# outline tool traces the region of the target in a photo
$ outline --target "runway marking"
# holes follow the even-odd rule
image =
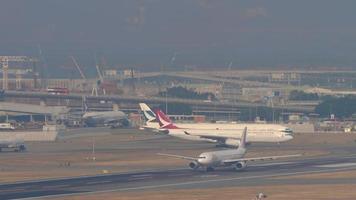
[[[0,190],[0,194],[2,192],[13,192],[24,191],[28,188],[21,188],[13,189],[9,188],[9,189]]]
[[[349,167],[356,166],[356,163],[341,163],[339,164],[334,164],[320,165],[315,166],[318,167],[328,167],[332,168],[345,167]]]
[[[141,180],[152,178],[153,178],[153,175],[151,174],[139,174],[137,175],[133,175],[128,178],[128,181]]]
[[[88,185],[95,184],[110,183],[114,181],[112,181],[97,181],[93,182],[89,182],[85,183]]]
[[[128,181],[141,180],[150,179],[154,177],[151,176],[146,176],[142,177],[132,177],[128,178]]]
[[[177,186],[191,185],[198,184],[207,183],[222,182],[226,181],[243,180],[258,178],[270,178],[283,176],[287,176],[300,175],[317,173],[334,172],[356,169],[354,165],[353,167],[344,168],[332,169],[327,169],[308,171],[299,172],[287,173],[276,174],[264,175],[254,176],[240,177],[232,178],[220,179],[206,180],[194,181],[178,183],[174,183],[157,185],[142,186],[138,187],[124,188],[115,189],[98,191],[87,192],[77,193],[65,194],[53,195],[49,195],[37,197],[21,198],[23,200],[29,200],[49,198],[62,197],[72,196],[79,195],[86,195],[104,193],[116,192],[125,191],[135,190],[146,189],[152,189],[168,187]]]
[[[43,188],[47,188],[45,189],[52,188],[66,187],[71,186],[68,184],[65,184],[61,185],[47,185],[40,187]]]
[[[133,175],[130,177],[143,177],[152,176],[152,174],[141,174],[137,175]]]
[[[171,174],[167,176],[170,177],[176,177],[181,176],[188,175],[190,174],[185,174],[187,173],[183,174]]]
[[[280,162],[278,163],[268,163],[262,164],[248,165],[251,166],[256,167],[267,166],[282,165],[293,164],[297,162]]]
[[[142,173],[142,170],[134,170],[132,171],[128,171],[124,173],[118,173],[106,174],[88,175],[78,176],[74,176],[70,178],[66,177],[60,178],[46,178],[34,180],[20,181],[10,182],[6,182],[0,183],[0,186],[12,184],[22,184],[35,183],[39,183],[47,181],[55,181],[73,179],[89,178],[94,177],[106,177],[118,175],[122,175],[136,173]],[[145,173],[153,173],[162,171],[162,169],[158,168],[152,168],[150,169],[146,169]],[[185,170],[188,168],[182,167],[178,168],[174,168],[166,170],[168,171],[174,171],[181,170]]]
[[[208,178],[217,177],[220,175],[202,175],[197,177],[204,178]]]

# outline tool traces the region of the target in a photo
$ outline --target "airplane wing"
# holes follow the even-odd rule
[[[191,157],[179,155],[169,154],[159,153],[156,155],[166,156],[175,158],[188,160],[192,160],[194,161],[199,159],[199,157],[195,158],[196,157]]]
[[[223,160],[223,163],[228,164],[240,162],[254,161],[258,161],[273,160],[284,158],[298,157],[303,155],[301,154],[295,154],[293,155],[289,155],[275,156],[263,157],[247,158],[233,159]]]
[[[117,123],[119,120],[115,118],[109,118],[105,120],[104,123],[107,124],[113,123]]]
[[[231,137],[219,136],[210,135],[198,134],[191,134],[186,131],[183,132],[187,135],[193,136],[197,136],[201,138],[214,140],[219,141],[220,141],[224,142],[225,140],[230,138]]]

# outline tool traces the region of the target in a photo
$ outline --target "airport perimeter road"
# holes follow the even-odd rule
[[[61,179],[34,181],[10,184],[4,184],[0,185],[0,199],[39,198],[71,195],[85,193],[91,193],[115,191],[156,190],[164,188],[201,188],[214,187],[237,186],[248,186],[274,184],[291,184],[306,183],[306,181],[302,179],[293,180],[289,179],[274,179],[277,177],[315,173],[341,171],[345,170],[356,169],[356,155],[345,157],[326,157],[263,163],[251,164],[245,171],[236,172],[229,169],[216,170],[215,172],[207,173],[203,171],[194,171],[187,169],[182,169],[162,170],[142,172],[116,174],[96,176]],[[327,181],[323,180],[308,180],[307,183],[330,184],[337,183],[351,183],[356,184],[356,180],[352,179],[341,179]]]

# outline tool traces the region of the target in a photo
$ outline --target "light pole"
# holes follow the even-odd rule
[[[92,160],[95,161],[96,160],[95,153],[95,140],[93,136],[92,141]]]

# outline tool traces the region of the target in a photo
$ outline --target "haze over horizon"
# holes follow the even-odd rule
[[[44,0],[3,0],[0,9],[0,25],[2,29],[0,33],[0,55],[31,55],[38,56],[40,50],[51,66],[58,67],[66,64],[68,55],[75,55],[83,65],[92,65],[94,53],[106,58],[107,65],[153,66],[168,65],[175,67],[186,65],[209,66],[227,66],[232,61],[232,67],[245,68],[249,67],[264,68],[290,66],[290,67],[327,66],[356,68],[356,27],[354,22],[356,2],[351,0],[337,1],[330,0],[298,1],[272,0],[268,1],[256,0],[241,1],[231,0],[182,0],[178,1],[170,0],[75,0],[48,1]],[[171,59],[176,55],[173,63]]]

